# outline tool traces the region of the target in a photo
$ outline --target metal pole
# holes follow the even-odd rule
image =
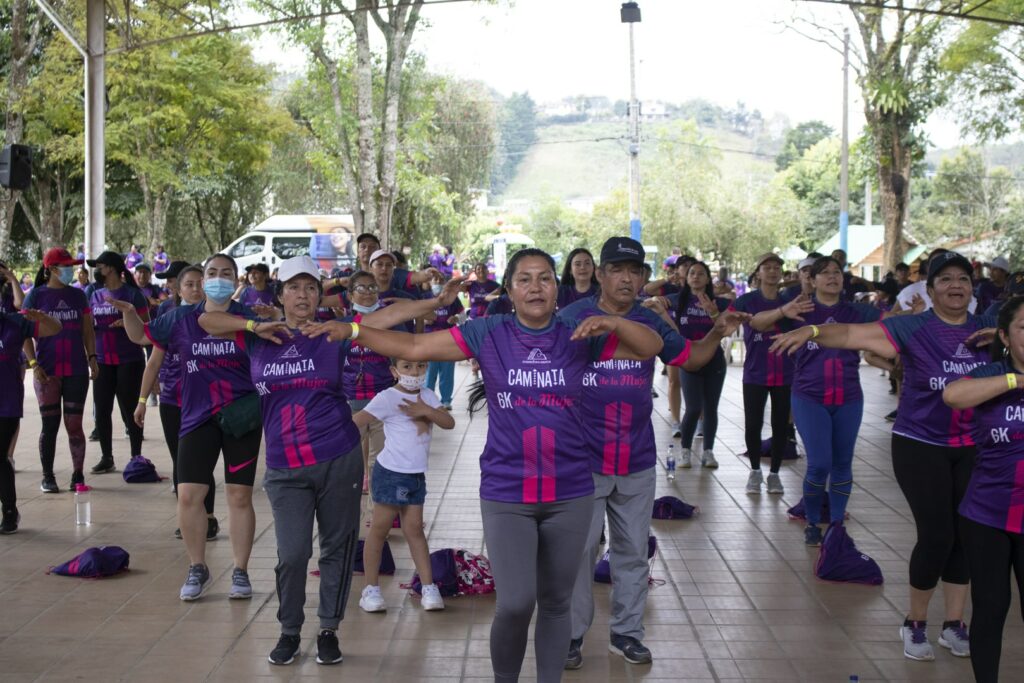
[[[104,139],[105,117],[105,0],[87,0],[86,23],[85,91],[86,95],[85,118],[85,229],[84,244],[86,255],[92,259],[105,249],[105,156]]]
[[[843,94],[842,132],[840,194],[839,239],[839,248],[848,253],[848,233],[849,217],[848,210],[849,206],[848,167],[849,160],[848,101],[849,94],[848,83],[849,55],[849,32],[847,28],[844,32]]]
[[[641,241],[640,197],[640,177],[639,154],[640,149],[639,128],[639,105],[636,92],[635,50],[634,43],[634,23],[629,23],[630,80],[630,144],[629,148],[630,160],[629,172],[630,186],[629,200],[630,220],[630,234],[632,239]]]

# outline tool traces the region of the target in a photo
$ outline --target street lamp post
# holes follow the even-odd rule
[[[641,12],[639,6],[636,2],[625,2],[621,5],[620,14],[621,22],[629,25],[630,92],[629,114],[630,124],[629,161],[629,178],[630,182],[629,195],[630,235],[634,240],[641,241],[640,198],[639,153],[640,150],[639,125],[640,108],[636,93],[636,81],[634,35],[634,24],[641,22]]]

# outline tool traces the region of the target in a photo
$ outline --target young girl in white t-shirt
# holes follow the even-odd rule
[[[443,410],[435,393],[425,387],[427,363],[392,359],[391,370],[397,382],[394,386],[376,395],[364,408],[352,417],[361,430],[374,421],[383,422],[385,444],[373,467],[371,493],[374,505],[370,528],[365,539],[363,553],[365,585],[358,605],[366,612],[385,612],[386,606],[379,585],[379,568],[383,546],[396,514],[400,516],[401,526],[422,583],[422,607],[429,611],[444,609],[444,602],[433,580],[428,547],[423,530],[423,507],[426,493],[425,476],[433,426],[451,430],[456,423],[450,412]]]

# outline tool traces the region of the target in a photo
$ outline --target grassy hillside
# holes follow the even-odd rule
[[[504,197],[530,200],[551,195],[566,199],[606,196],[614,188],[625,186],[628,176],[627,125],[618,121],[544,126],[538,129],[539,144],[533,146],[521,164],[513,181],[506,192]],[[710,144],[721,149],[736,150],[741,152],[723,152],[720,167],[725,179],[741,179],[769,177],[774,174],[774,160],[769,156],[755,156],[744,152],[756,152],[754,140],[735,133],[717,130],[701,130],[711,140]],[[641,175],[645,166],[658,163],[657,136],[672,123],[645,124],[642,130],[641,157]]]

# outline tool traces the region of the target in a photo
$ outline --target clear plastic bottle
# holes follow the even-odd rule
[[[668,451],[666,457],[666,469],[667,479],[672,482],[675,478],[676,466],[676,457],[674,444],[670,444],[668,447]]]
[[[83,526],[87,526],[91,524],[91,515],[90,488],[84,484],[76,484],[75,491],[75,499],[76,525]]]

